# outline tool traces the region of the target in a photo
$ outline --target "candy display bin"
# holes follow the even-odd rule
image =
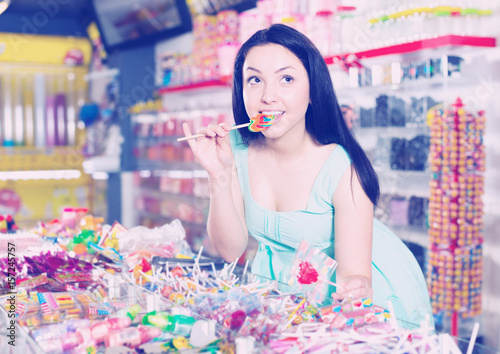
[[[9,313],[2,307],[0,310],[0,352],[7,354],[18,354],[16,353],[36,354],[44,352],[23,327],[16,324],[13,330],[9,329],[12,318],[8,317]],[[8,343],[13,339],[15,346]],[[9,336],[13,335],[13,337]]]
[[[235,343],[236,353],[242,353],[255,354],[272,353],[271,349],[264,344],[255,340],[251,335],[243,335],[226,327],[212,319],[206,318],[191,307],[181,306],[165,297],[147,290],[142,287],[137,287],[142,292],[146,303],[148,315],[153,311],[158,312],[168,313],[175,317],[180,315],[191,317],[202,324],[203,327],[202,334],[206,334],[208,328],[212,327],[214,338],[213,342],[224,341],[228,343]],[[195,339],[190,334],[189,339],[192,343]],[[142,313],[142,323],[144,323],[144,317],[145,313]],[[201,351],[198,348],[196,352]],[[154,343],[149,345],[155,346]]]
[[[7,294],[3,285],[2,308],[2,327],[9,331],[9,314],[18,313],[14,321],[16,348],[10,348],[8,342],[2,342],[2,353],[17,353],[20,346],[27,353],[78,353],[82,352],[105,353],[112,347],[130,347],[129,352],[167,352],[184,348],[199,352],[211,350],[245,353],[273,353],[294,350],[301,352],[321,353],[342,348],[352,352],[363,349],[373,352],[376,345],[389,351],[399,344],[406,347],[428,345],[430,350],[438,345],[438,340],[450,341],[451,337],[446,333],[440,340],[429,322],[405,324],[397,320],[393,313],[374,304],[370,298],[322,302],[318,284],[302,283],[303,274],[293,267],[289,283],[283,284],[262,278],[248,272],[248,263],[243,267],[203,256],[201,249],[196,257],[190,252],[169,257],[154,256],[149,260],[144,258],[131,269],[126,266],[133,257],[122,248],[122,257],[110,258],[113,253],[100,251],[99,256],[109,255],[107,260],[97,256],[92,263],[73,258],[59,249],[51,237],[36,256],[34,250],[21,252],[10,263],[14,264],[18,281],[12,291],[17,296]],[[310,269],[324,273],[320,266],[333,267],[333,260],[319,255],[313,259],[298,252],[295,263],[310,262]],[[118,234],[122,241],[128,238],[125,234]],[[298,284],[292,284],[296,276]],[[400,340],[411,337],[412,341]]]
[[[26,288],[18,287],[15,292],[12,310],[9,306],[9,294],[3,295],[0,301],[2,305],[1,316],[2,335],[0,353],[74,353],[90,349],[97,353],[103,353],[111,346],[127,345],[136,348],[143,345],[152,350],[156,348],[166,350],[162,345],[178,337],[190,338],[191,327],[196,323],[198,327],[209,328],[211,341],[244,345],[247,353],[265,353],[265,346],[256,342],[253,338],[239,334],[213,320],[205,318],[190,307],[179,304],[160,294],[150,282],[143,283],[141,277],[138,284],[131,273],[127,272],[112,274],[95,266],[90,272],[93,280],[78,278],[89,286],[87,290],[80,290],[78,284],[74,283],[64,292],[29,289],[26,295]],[[149,319],[151,316],[170,321],[165,323],[169,326],[173,323],[175,327],[167,329]],[[126,335],[133,337],[130,341],[121,342]],[[190,343],[195,343],[195,339],[189,339]],[[18,311],[20,316],[12,317]],[[187,321],[182,328],[182,320]],[[13,328],[8,328],[12,320]],[[13,340],[15,346],[8,343]]]

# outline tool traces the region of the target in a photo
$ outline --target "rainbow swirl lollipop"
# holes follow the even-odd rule
[[[258,115],[250,119],[250,123],[245,123],[237,125],[231,127],[230,130],[238,129],[246,127],[252,132],[260,132],[269,128],[275,121],[275,115],[258,114]],[[183,141],[196,138],[203,137],[206,135],[203,133],[182,137],[177,139],[177,141]]]
[[[250,120],[250,124],[247,128],[252,132],[260,132],[267,129],[273,124],[275,120],[275,116],[273,115],[259,114],[256,116],[251,118]]]

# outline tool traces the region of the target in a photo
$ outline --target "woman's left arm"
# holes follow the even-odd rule
[[[349,295],[359,299],[373,296],[371,281],[372,277],[371,268],[373,225],[373,204],[364,191],[356,173],[353,169],[348,167],[334,193],[332,201],[335,211],[334,221],[335,243],[335,258],[338,263],[337,274],[337,281],[338,285],[336,294],[331,294],[333,298],[339,300]]]

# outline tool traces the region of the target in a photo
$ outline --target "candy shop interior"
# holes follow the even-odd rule
[[[500,0],[87,0],[0,0],[0,353],[328,353],[332,352],[403,353],[500,353],[500,105]],[[324,292],[335,279],[337,260],[306,239],[290,248],[291,259],[284,283],[252,273],[252,263],[262,245],[250,237],[241,257],[226,263],[208,236],[207,223],[211,199],[210,177],[184,138],[183,122],[194,132],[211,124],[234,123],[232,90],[234,61],[240,48],[254,33],[278,22],[305,34],[318,49],[327,66],[344,122],[368,157],[378,177],[381,193],[373,215],[390,228],[413,254],[425,278],[432,311],[418,323],[399,318],[397,300],[384,307],[373,298],[349,296],[339,300]],[[273,124],[260,117],[260,130]]]

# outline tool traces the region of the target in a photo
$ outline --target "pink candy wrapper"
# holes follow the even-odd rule
[[[330,297],[330,292],[329,287],[326,281],[330,281],[337,266],[337,262],[321,250],[314,246],[303,240],[297,249],[288,278],[288,285],[298,290],[307,294],[308,300],[314,303],[320,304]]]

